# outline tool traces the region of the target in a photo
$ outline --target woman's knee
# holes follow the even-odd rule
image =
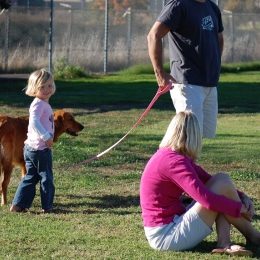
[[[219,180],[223,180],[230,181],[231,183],[231,179],[229,174],[221,172],[216,173],[213,177],[214,179]]]
[[[208,187],[211,191],[217,194],[227,196],[229,197],[231,195],[235,192],[236,192],[236,189],[234,185],[231,180],[230,176],[228,174],[224,173],[218,173],[212,177],[212,180],[209,186]]]
[[[231,180],[229,175],[225,173],[220,172],[212,176],[212,178],[204,185],[210,189],[213,185],[220,184],[223,182],[224,183],[231,183]]]

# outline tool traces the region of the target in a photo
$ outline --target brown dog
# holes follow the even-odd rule
[[[24,141],[26,140],[27,136],[27,130],[29,122],[29,117],[10,117],[1,115],[0,118],[0,176],[3,172],[3,178],[2,183],[0,187],[0,192],[2,195],[1,205],[7,204],[7,188],[10,181],[12,171],[14,166],[21,166],[22,177],[26,174],[26,170],[25,165],[23,154]],[[54,113],[55,132],[54,135],[54,142],[57,142],[60,135],[66,133],[73,136],[77,136],[79,131],[83,130],[84,126],[75,120],[72,114],[63,110],[59,110]]]

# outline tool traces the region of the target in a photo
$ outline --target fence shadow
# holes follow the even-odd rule
[[[145,109],[149,105],[157,90],[157,86],[155,82],[126,82],[122,84],[122,82],[88,82],[84,81],[70,82],[63,82],[56,81],[57,89],[56,93],[51,98],[50,103],[54,109],[60,109],[64,107],[75,108],[80,108],[84,114],[102,113],[115,110]],[[260,92],[259,83],[255,82],[220,82],[218,89],[219,111],[220,114],[230,113],[256,113],[260,111],[260,105],[259,100]],[[28,108],[33,98],[24,95],[26,94],[22,91],[26,84],[25,79],[21,77],[19,81],[11,82],[6,82],[0,77],[2,95],[0,105],[5,105],[20,108]],[[153,107],[153,109],[168,110],[174,110],[169,92],[160,97]],[[13,75],[14,79],[19,76]]]

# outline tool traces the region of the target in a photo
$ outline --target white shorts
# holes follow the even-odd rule
[[[184,214],[180,216],[175,215],[173,222],[166,225],[155,227],[144,227],[145,234],[151,247],[158,250],[164,250],[179,251],[188,250],[195,247],[199,243],[210,234],[212,233],[212,229],[208,227],[205,223],[199,216],[194,207],[193,207]]]
[[[199,122],[201,128],[202,136],[206,138],[215,138],[217,122],[218,108],[218,100],[217,87],[205,87],[193,85],[173,84],[173,89],[169,91],[175,108],[177,113],[187,110],[191,110],[196,116]]]

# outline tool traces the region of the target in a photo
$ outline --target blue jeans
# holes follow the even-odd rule
[[[36,184],[40,181],[40,189],[42,209],[48,210],[53,208],[53,202],[55,191],[55,187],[53,183],[52,158],[52,153],[51,149],[37,150],[33,148],[32,149],[29,145],[25,145],[24,150],[24,157],[26,165],[26,175],[22,179],[18,187],[12,204],[24,208],[30,208],[31,205],[35,197],[36,191]]]

